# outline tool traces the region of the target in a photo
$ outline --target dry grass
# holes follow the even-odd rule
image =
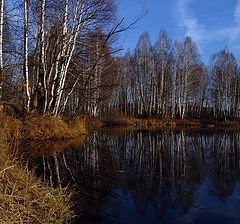
[[[86,127],[89,132],[91,132],[98,129],[103,126],[103,123],[101,119],[97,118],[95,118],[87,116],[85,119],[86,123]]]
[[[176,126],[183,127],[200,127],[204,125],[200,120],[188,120],[184,119],[182,120],[175,120],[176,124]]]
[[[142,129],[155,128],[168,127],[172,128],[176,127],[177,124],[176,123],[174,120],[168,119],[161,120],[153,118],[145,119],[134,118],[134,117],[126,115],[120,112],[115,112],[108,114],[108,116],[102,118],[102,122],[106,125],[110,126],[121,125],[128,125],[135,126]]]
[[[32,117],[30,117],[23,119],[18,119],[4,113],[0,111],[0,130],[2,134],[0,138],[4,140],[21,139],[31,139],[35,140],[50,139],[65,139],[77,137],[88,132],[86,130],[85,120],[80,118],[76,119],[69,124],[68,124],[59,118],[48,116],[41,116],[37,115]]]
[[[15,138],[21,138],[22,136],[21,130],[22,122],[19,120],[10,116],[6,115],[2,112],[0,112],[0,128],[1,136],[0,138],[3,140],[7,140]]]
[[[76,137],[76,133],[72,130],[70,128],[64,121],[59,118],[48,116],[42,117],[44,116],[34,116],[34,117],[27,119],[23,120],[22,127],[24,135],[23,137],[29,139],[60,139]]]
[[[34,176],[33,172],[26,169],[20,163],[14,159],[14,155],[16,155],[18,150],[13,149],[5,144],[8,142],[15,142],[19,139],[36,139],[38,140],[58,138],[67,138],[76,136],[78,133],[70,129],[70,127],[59,118],[45,117],[37,116],[23,120],[19,119],[8,113],[7,114],[0,110],[0,195],[0,224],[18,224],[24,223],[43,224],[54,223],[58,224],[65,223],[70,223],[74,217],[72,209],[71,195],[64,189],[55,189],[50,187],[43,183]],[[58,150],[60,149],[55,147],[54,150]]]
[[[163,128],[174,129],[181,129],[204,128],[231,128],[235,129],[240,128],[240,122],[238,121],[226,121],[208,120],[186,119],[181,120],[172,118],[158,119],[153,118],[143,119],[134,118],[134,117],[126,115],[125,114],[120,112],[114,111],[101,119],[103,123],[107,126],[130,126],[131,131],[132,130],[141,129],[159,129]]]
[[[104,117],[101,118],[101,121],[106,125],[113,125],[111,126],[118,125],[135,125],[135,123],[137,119],[130,116],[128,116],[121,112],[116,111],[112,111],[114,112],[109,113]]]
[[[40,140],[36,142],[46,142],[46,139],[65,139],[72,138],[71,142],[62,140],[58,145],[54,140],[45,153],[54,152],[61,150],[65,147],[70,145],[82,144],[84,138],[77,138],[79,141],[73,141],[74,137],[80,136],[84,133],[86,133],[85,121],[80,119],[76,120],[69,125],[59,118],[36,116],[30,117],[23,119],[17,118],[13,114],[0,111],[0,192],[0,224],[17,224],[21,223],[44,224],[57,223],[55,224],[67,223],[71,223],[74,217],[72,209],[71,195],[64,189],[55,189],[50,187],[43,183],[35,177],[32,171],[29,171],[22,167],[22,165],[14,159],[14,155],[18,155],[19,149],[16,150],[6,145],[6,143],[16,142],[20,139]],[[42,144],[32,144],[32,147],[27,146],[28,150],[33,150],[29,153],[39,153],[40,149],[43,149]]]
[[[9,155],[7,149],[1,146],[0,153],[0,216],[1,224],[10,224],[29,223],[40,224],[55,223],[59,224],[64,223],[70,223],[74,216],[72,210],[72,205],[70,201],[70,197],[66,190],[50,188],[38,180],[33,174],[22,167]]]
[[[86,119],[83,117],[78,117],[68,122],[68,124],[72,132],[77,133],[86,134],[87,132],[86,123]]]

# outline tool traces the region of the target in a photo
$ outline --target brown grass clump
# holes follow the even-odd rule
[[[72,205],[70,201],[70,197],[66,190],[50,188],[41,182],[30,172],[23,168],[9,156],[6,149],[1,148],[0,151],[0,219],[2,224],[16,224],[20,223],[39,224],[55,223],[59,224],[64,223],[70,223],[74,216],[71,209]]]
[[[114,111],[109,113],[101,119],[104,124],[109,125],[136,125],[136,122],[141,119],[139,119],[133,118],[135,117],[128,116],[121,112],[117,111]]]
[[[43,140],[44,139],[67,139],[77,137],[87,133],[85,121],[84,119],[78,118],[72,121],[68,124],[61,119],[57,117],[36,115],[31,117],[23,118],[22,119],[18,118],[18,119],[1,111],[0,112],[0,130],[1,134],[0,139],[4,140],[21,139]]]
[[[76,133],[70,129],[68,125],[62,120],[59,118],[48,116],[34,116],[34,117],[27,119],[26,118],[23,122],[22,129],[23,129],[24,135],[23,137],[29,139],[56,139],[71,138],[76,136]]]
[[[125,115],[124,113],[116,111],[110,113],[105,117],[102,118],[103,123],[108,126],[121,125],[127,125],[136,126],[136,128],[146,129],[153,128],[160,128],[167,127],[172,128],[176,127],[176,123],[174,120],[168,119],[161,119],[163,120],[153,118],[143,119],[135,118],[131,116]]]
[[[78,133],[85,134],[87,133],[86,124],[86,119],[83,117],[78,117],[74,119],[69,122],[69,126],[72,131],[77,134]]]
[[[0,130],[1,136],[0,138],[3,140],[8,140],[14,138],[21,138],[22,134],[21,132],[21,128],[22,124],[20,120],[17,119],[12,117],[12,116],[5,115],[4,113],[0,111]]]

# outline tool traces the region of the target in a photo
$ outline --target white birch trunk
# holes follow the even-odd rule
[[[177,84],[177,64],[176,60],[174,60],[173,67],[174,71],[173,71],[172,86],[173,84],[172,88],[173,86],[172,95],[172,101],[171,110],[172,108],[171,116],[174,117],[175,117],[176,107],[176,88],[177,90],[176,86],[177,88],[176,82]]]
[[[3,95],[3,31],[4,15],[4,0],[1,0],[0,13],[0,100],[2,99]]]
[[[162,48],[161,51],[161,77],[160,92],[160,98],[161,102],[160,103],[161,113],[161,117],[165,116],[164,115],[164,100],[165,102],[164,95],[164,88],[165,76],[164,78],[165,74],[165,57],[164,48],[165,44],[164,42],[160,44],[162,45],[161,48]]]
[[[68,20],[68,7],[69,0],[65,0],[65,9],[64,16],[63,33],[63,45],[61,53],[61,56],[58,58],[60,59],[61,57],[64,58],[66,57],[66,51],[67,45],[66,47],[67,41],[67,34],[68,28],[67,30]],[[59,86],[57,90],[57,95],[56,104],[55,104],[53,112],[56,117],[58,115],[58,111],[60,104],[61,98],[61,94],[63,86],[64,83],[63,83],[65,71],[62,69],[64,69],[64,65],[61,65],[60,79],[60,83]],[[57,77],[58,73],[58,68],[56,68],[56,72],[55,77]],[[52,92],[54,95],[54,88],[52,88]],[[61,63],[65,63],[65,60],[64,62]]]
[[[79,32],[86,24],[87,23],[82,21],[83,15],[84,9],[85,11],[85,6],[84,4],[80,6],[80,5],[76,6],[75,14],[74,17],[73,22],[76,22],[75,26],[74,24],[73,26],[69,36],[70,36],[69,40],[67,42],[67,37],[68,31],[67,26],[69,21],[68,20],[68,0],[66,0],[65,7],[64,23],[63,32],[64,42],[63,44],[62,57],[64,57],[64,63],[61,64],[60,75],[60,82],[59,86],[57,90],[57,95],[56,102],[53,113],[56,117],[59,113],[60,104],[62,99],[63,92],[65,85],[66,78],[69,65],[72,58],[73,53],[75,49],[77,38]],[[77,18],[77,13],[80,13],[78,12],[79,10],[81,15]],[[90,24],[89,22],[88,25]]]
[[[31,0],[24,0],[24,68],[25,84],[27,100],[27,112],[31,111],[30,110],[30,102],[31,98],[30,94],[30,90],[29,85],[30,87],[29,81],[28,64],[28,38],[29,34],[28,27],[29,7],[29,1]]]
[[[44,104],[44,112],[42,113],[46,114],[47,107],[48,101],[48,97],[47,80],[46,67],[45,62],[46,64],[45,55],[45,14],[46,4],[46,0],[42,0],[41,9],[41,32],[40,30],[41,36],[41,64],[43,72],[43,76],[44,94],[45,99]]]

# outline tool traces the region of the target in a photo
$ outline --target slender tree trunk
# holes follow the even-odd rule
[[[164,106],[165,102],[164,91],[165,73],[165,61],[164,46],[164,42],[161,51],[161,77],[160,92],[160,96],[161,104],[160,102],[161,113],[161,117],[164,117],[165,115],[164,109],[165,110]]]
[[[63,33],[63,44],[61,57],[63,60],[62,64],[61,65],[60,78],[60,82],[59,86],[57,90],[57,94],[56,101],[53,112],[56,117],[57,117],[59,108],[62,95],[63,87],[64,76],[66,71],[64,71],[64,66],[66,58],[67,44],[67,36],[68,28],[67,30],[68,18],[68,6],[69,0],[65,0],[65,11],[64,16]],[[57,70],[56,72],[58,72]]]
[[[24,0],[24,66],[23,71],[25,79],[25,84],[27,100],[27,112],[31,111],[30,110],[30,102],[31,98],[30,97],[30,90],[29,85],[30,87],[29,81],[28,64],[28,34],[29,36],[28,26],[29,8],[30,0]]]
[[[176,87],[177,79],[177,64],[176,60],[174,60],[173,65],[173,71],[172,86],[173,90],[172,88],[172,93],[171,108],[172,112],[171,110],[171,116],[174,117],[176,116],[176,100],[177,96],[176,91],[177,87],[176,89],[177,85]]]
[[[3,95],[3,31],[4,15],[4,0],[1,0],[0,5],[1,3],[0,8],[1,11],[0,12],[0,100],[2,99]]]
[[[46,0],[42,0],[41,9],[41,32],[40,30],[41,38],[40,44],[41,46],[41,65],[43,74],[43,78],[44,96],[44,109],[43,113],[46,114],[48,102],[48,97],[47,80],[46,67],[45,62],[46,64],[45,55],[45,14],[46,4]]]

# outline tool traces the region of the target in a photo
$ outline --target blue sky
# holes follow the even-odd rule
[[[208,63],[210,55],[217,52],[227,46],[234,54],[239,62],[240,58],[240,0],[117,0],[120,18],[125,17],[125,24],[128,24],[135,20],[146,8],[148,11],[147,15],[140,21],[136,24],[131,29],[120,35],[120,38],[117,44],[123,44],[124,49],[134,49],[137,43],[139,37],[143,32],[147,31],[151,38],[152,42],[155,42],[159,35],[159,31],[163,29],[167,31],[171,39],[183,39],[186,35],[191,36],[198,45],[203,62]]]

